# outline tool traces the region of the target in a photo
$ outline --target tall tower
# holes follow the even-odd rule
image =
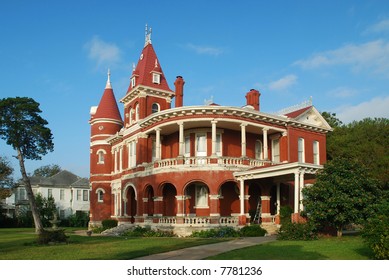
[[[108,76],[106,85],[102,97],[98,106],[93,106],[90,111],[91,117],[89,122],[91,126],[90,151],[90,182],[92,187],[91,196],[91,201],[95,202],[99,200],[98,196],[101,191],[105,202],[111,200],[111,187],[109,181],[111,178],[111,174],[113,163],[113,156],[111,150],[111,145],[106,139],[116,134],[122,129],[123,123],[117,104],[110,80],[110,73],[108,70]],[[100,204],[92,203],[90,211],[91,215],[91,221],[106,219],[110,217],[110,210],[109,203]]]
[[[144,47],[140,55],[137,65],[133,65],[133,70],[127,92],[124,97],[120,100],[124,104],[125,112],[125,118],[124,122],[126,127],[130,126],[145,118],[153,113],[171,108],[171,101],[175,94],[169,87],[154,49],[151,42],[151,27],[148,31],[146,24],[145,42]]]

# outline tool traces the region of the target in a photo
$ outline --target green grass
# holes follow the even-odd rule
[[[195,246],[217,242],[221,240],[209,239],[181,238],[135,238],[115,237],[99,236],[95,235],[90,237],[74,235],[72,229],[67,229],[66,232],[69,236],[69,244],[47,245],[44,246],[35,244],[36,236],[33,229],[0,229],[0,259],[9,260],[89,260],[111,260],[132,259],[137,257]]]
[[[319,240],[309,241],[277,241],[237,250],[232,251],[208,258],[208,259],[219,260],[367,260],[372,258],[372,254],[360,236],[344,236],[341,238],[334,237],[326,238],[320,238]]]

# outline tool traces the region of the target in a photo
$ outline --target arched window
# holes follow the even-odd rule
[[[160,111],[160,108],[158,103],[153,103],[152,106],[152,113],[156,113]]]
[[[104,198],[105,190],[101,188],[98,188],[96,191],[97,197],[97,201],[99,202],[103,202],[104,200]]]
[[[258,139],[255,143],[255,159],[261,160],[262,158],[263,160],[263,149],[262,142],[259,140]]]
[[[129,111],[129,124],[132,125],[133,123],[133,113],[134,113],[132,108],[130,106]]]
[[[97,151],[98,160],[97,163],[100,164],[104,164],[105,160],[105,157],[106,151],[101,149]]]
[[[195,185],[196,204],[196,208],[207,208],[208,206],[208,188],[204,185],[199,184],[201,185]]]

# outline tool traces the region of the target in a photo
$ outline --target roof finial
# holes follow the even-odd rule
[[[159,67],[158,66],[158,61],[156,57],[155,62],[155,68]]]
[[[148,26],[146,23],[145,32],[145,46],[149,44],[151,44],[151,36],[152,30],[151,26],[148,30]]]
[[[108,77],[107,78],[106,89],[112,89],[110,79],[110,74],[111,76],[110,71],[110,70],[108,67],[108,71],[107,75]]]

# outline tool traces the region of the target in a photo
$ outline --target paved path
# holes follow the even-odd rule
[[[236,239],[229,241],[212,244],[197,246],[163,253],[146,256],[135,259],[136,260],[199,260],[222,253],[233,250],[256,245],[273,241],[276,239],[276,236],[267,236],[265,237],[249,237]]]

